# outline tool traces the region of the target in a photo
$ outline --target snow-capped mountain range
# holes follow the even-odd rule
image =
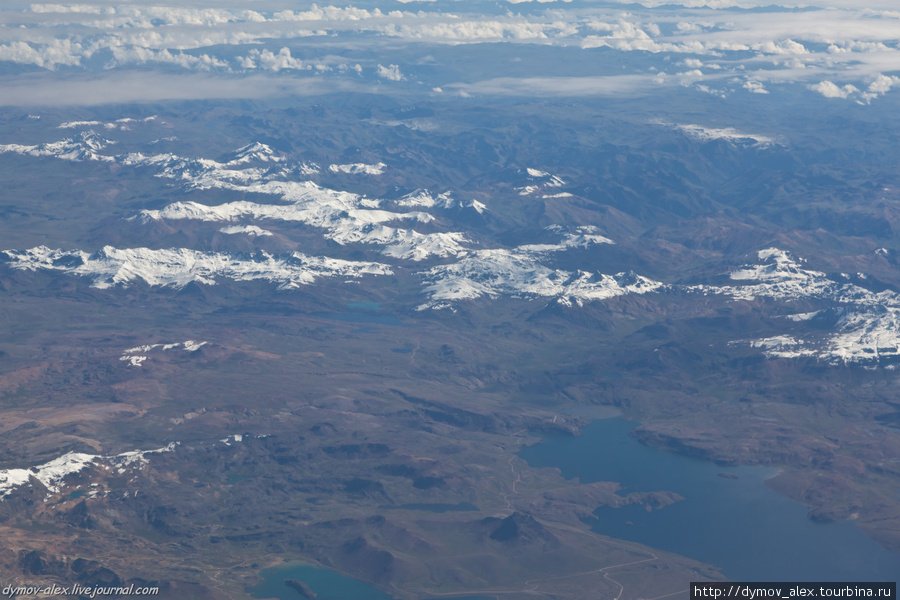
[[[731,128],[711,128],[693,124],[670,124],[657,122],[657,124],[678,130],[695,139],[702,141],[723,140],[734,143],[748,145],[762,149],[780,145],[776,139],[770,136],[761,134],[741,132]]]
[[[752,346],[762,348],[767,356],[775,358],[787,358],[807,356],[816,357],[831,363],[875,363],[897,358],[900,354],[900,294],[889,290],[876,293],[848,281],[848,275],[829,276],[822,272],[804,268],[801,260],[793,258],[790,253],[773,247],[758,252],[759,264],[745,266],[730,273],[731,285],[715,286],[698,286],[692,289],[707,294],[723,294],[738,300],[750,301],[759,298],[767,298],[785,303],[822,304],[823,310],[784,316],[786,322],[802,323],[830,317],[834,322],[832,330],[824,334],[811,332],[801,339],[786,335],[748,341]]]
[[[48,493],[47,499],[60,492],[64,485],[64,480],[70,476],[92,467],[107,471],[116,470],[120,475],[131,469],[141,470],[149,463],[148,456],[174,451],[178,443],[174,442],[164,447],[143,451],[131,451],[112,456],[105,456],[71,452],[43,464],[28,468],[0,470],[0,500],[6,498],[17,489],[27,485],[33,480],[37,481]],[[101,490],[95,489],[88,493],[88,496],[97,495]]]
[[[281,289],[289,289],[313,283],[318,277],[337,277],[354,278],[366,275],[387,275],[392,273],[390,266],[378,263],[350,261],[323,257],[309,256],[296,252],[276,257],[262,251],[246,256],[213,252],[204,252],[182,248],[162,250],[139,248],[120,249],[108,246],[92,254],[77,250],[54,250],[42,246],[27,250],[2,252],[11,268],[27,270],[51,270],[89,277],[93,280],[93,287],[104,289],[119,285],[126,285],[139,280],[153,286],[183,287],[192,281],[212,285],[219,279],[238,281],[265,280],[277,283]]]
[[[522,187],[516,188],[520,195],[524,196],[540,194],[541,198],[554,198],[569,197],[572,195],[567,192],[560,192],[553,189],[563,187],[567,183],[559,177],[548,172],[535,168],[529,167],[524,170],[528,180],[528,184]]]
[[[133,367],[139,367],[149,358],[148,354],[160,351],[181,350],[193,353],[208,343],[204,341],[187,340],[180,343],[161,343],[145,345],[130,348],[125,350],[119,360],[124,361],[129,365]]]
[[[315,163],[295,163],[258,141],[235,150],[225,162],[202,158],[185,158],[174,154],[104,153],[116,143],[88,130],[61,141],[34,145],[0,144],[0,151],[39,158],[104,162],[147,169],[154,176],[169,179],[189,189],[221,189],[253,194],[258,200],[238,200],[210,206],[196,201],[177,201],[157,210],[143,210],[129,218],[141,224],[157,221],[205,221],[223,224],[219,231],[230,235],[271,236],[273,232],[262,226],[301,225],[313,229],[332,242],[376,247],[384,261],[358,261],[308,255],[298,252],[274,255],[266,252],[236,254],[179,248],[163,249],[105,247],[95,252],[38,247],[24,250],[11,249],[0,253],[8,268],[54,271],[91,278],[95,287],[127,286],[139,280],[152,286],[183,287],[192,281],[212,285],[220,281],[270,280],[283,290],[311,284],[323,277],[350,279],[391,275],[407,270],[419,279],[424,300],[418,309],[452,308],[460,302],[478,298],[517,297],[543,298],[570,307],[623,295],[673,292],[722,296],[743,303],[767,298],[780,304],[821,305],[821,310],[788,315],[781,319],[790,332],[768,338],[740,341],[772,358],[812,357],[831,363],[882,363],[900,355],[900,295],[892,291],[874,292],[843,278],[804,268],[803,262],[773,247],[758,252],[758,263],[733,270],[722,285],[671,285],[630,272],[606,274],[587,268],[555,269],[553,255],[567,250],[615,243],[594,227],[549,227],[557,242],[493,248],[464,230],[433,231],[447,227],[449,209],[484,214],[490,208],[477,200],[458,200],[449,192],[435,193],[421,189],[390,200],[324,187],[308,178],[322,173]],[[530,167],[522,172],[530,183],[518,192],[530,195],[557,190],[566,182],[549,172]],[[329,173],[380,175],[386,164],[330,165]],[[807,322],[819,323],[828,319],[832,329],[803,331]],[[744,136],[760,144],[771,141]]]

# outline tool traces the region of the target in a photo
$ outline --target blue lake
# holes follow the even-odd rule
[[[256,598],[276,598],[280,600],[300,600],[302,596],[283,581],[287,579],[295,579],[303,582],[317,594],[317,600],[396,600],[393,597],[364,582],[343,575],[337,572],[301,563],[288,563],[263,570],[259,573],[263,581],[247,591]]]
[[[787,581],[896,581],[900,576],[900,555],[888,551],[847,522],[820,524],[807,519],[807,508],[770,490],[763,482],[777,471],[758,467],[727,467],[644,446],[628,434],[636,425],[618,417],[591,422],[579,437],[554,436],[521,451],[520,456],[534,467],[559,467],[566,478],[578,477],[582,482],[615,481],[622,484],[621,495],[636,491],[674,491],[686,500],[650,512],[640,505],[598,509],[590,526],[598,533],[637,542],[716,565],[732,580]]]
[[[313,313],[313,316],[336,321],[393,326],[406,326],[406,324],[398,318],[390,314],[375,312],[351,311],[347,312],[338,312],[334,313],[328,312],[321,312]]]
[[[404,322],[392,314],[382,312],[382,307],[380,303],[367,301],[356,301],[345,304],[351,311],[339,312],[319,312],[313,313],[313,316],[326,319],[345,322],[395,326],[407,326]],[[353,331],[364,333],[373,331],[367,328],[363,328]]]
[[[280,600],[300,600],[302,597],[300,593],[287,585],[284,579],[293,579],[301,581],[317,594],[317,600],[396,600],[395,598],[368,584],[333,571],[298,562],[293,562],[262,570],[259,575],[264,579],[261,583],[246,590],[255,598],[274,598]],[[496,597],[472,596],[452,596],[446,600],[497,600]]]

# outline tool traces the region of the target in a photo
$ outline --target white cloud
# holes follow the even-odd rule
[[[680,21],[676,23],[676,30],[681,33],[697,33],[714,26],[712,23],[706,22],[698,22],[700,23],[692,22]]]
[[[320,7],[314,4],[310,10],[296,12],[289,10],[280,11],[273,15],[273,20],[294,21],[359,21],[382,17],[386,15],[378,7],[371,11],[351,6],[345,7],[328,6]],[[402,15],[399,11],[388,13],[391,15]]]
[[[250,10],[234,11],[219,9],[180,8],[161,6],[120,6],[104,10],[102,18],[86,22],[86,24],[102,29],[119,28],[129,29],[138,28],[152,28],[166,26],[214,27],[228,23],[265,22],[266,18],[258,12]]]
[[[879,74],[872,83],[871,82],[866,91],[861,94],[862,101],[868,103],[873,99],[885,94],[891,90],[894,85],[900,84],[900,77]]]
[[[809,50],[802,44],[790,39],[778,41],[767,41],[755,44],[751,48],[767,54],[788,54],[792,55],[803,54],[808,54]]]
[[[769,93],[761,82],[753,80],[746,80],[742,85],[743,88],[753,93],[762,94],[767,94]]]
[[[81,4],[68,5],[50,4],[33,4],[30,8],[31,12],[38,13],[73,13],[96,14],[101,14],[100,7]]]
[[[225,61],[206,54],[193,55],[182,52],[172,52],[168,49],[156,50],[138,47],[121,47],[113,49],[113,55],[116,63],[120,65],[125,64],[143,64],[150,63],[173,64],[191,70],[227,69],[229,65]]]
[[[376,73],[380,78],[392,81],[402,81],[404,78],[400,71],[399,66],[394,64],[389,65],[386,67],[380,64],[378,64],[376,68]]]
[[[847,84],[840,86],[828,80],[822,81],[815,85],[807,86],[812,90],[817,92],[828,98],[835,98],[846,99],[855,97],[859,103],[868,104],[874,99],[887,93],[896,85],[900,85],[900,77],[878,74],[870,83],[864,91],[851,84]]]
[[[827,98],[840,98],[845,99],[855,94],[859,94],[859,89],[849,83],[841,87],[830,81],[826,80],[814,85],[810,85],[808,88],[819,93]]]
[[[881,41],[874,42],[858,41],[850,41],[839,44],[831,43],[826,51],[833,54],[844,53],[863,52],[890,51],[891,49]]]
[[[276,72],[283,70],[306,70],[312,68],[304,63],[302,60],[292,57],[290,49],[282,47],[277,54],[269,50],[264,50],[260,51],[256,49],[251,50],[247,57],[240,58],[239,63],[243,68],[248,70],[258,68],[265,70]]]
[[[54,40],[48,44],[31,44],[19,41],[4,45],[0,45],[0,61],[7,61],[22,64],[27,64],[50,70],[54,70],[61,66],[76,66],[80,64],[83,51],[82,46],[69,40]]]
[[[289,78],[259,75],[240,77],[215,76],[206,74],[187,74],[179,75],[150,72],[123,72],[111,71],[86,77],[26,76],[5,79],[0,89],[0,106],[92,106],[116,103],[149,102],[169,100],[224,99],[247,99],[289,96],[305,96],[348,91],[372,93],[377,90],[351,81],[334,79],[330,80],[309,77]]]
[[[454,90],[467,97],[473,94],[516,96],[563,97],[586,96],[626,96],[647,93],[658,88],[660,83],[668,83],[652,76],[644,75],[618,75],[614,76],[582,77],[543,77],[521,78],[499,78],[467,84],[453,84],[442,87]]]
[[[871,92],[881,94],[887,93],[891,88],[894,85],[900,84],[900,77],[892,76],[886,76],[881,74],[868,86],[868,91]]]
[[[24,11],[0,8],[0,61],[66,72],[95,73],[101,69],[125,69],[138,65],[176,65],[190,71],[249,71],[278,72],[296,76],[298,71],[328,72],[334,79],[357,68],[337,62],[335,48],[358,48],[362,43],[377,53],[380,45],[417,41],[445,44],[497,42],[650,53],[649,64],[617,59],[613,53],[602,58],[625,66],[624,76],[647,68],[672,73],[676,63],[684,73],[660,77],[669,84],[691,85],[700,91],[698,71],[734,82],[734,87],[716,91],[730,92],[741,86],[749,92],[765,94],[768,82],[812,86],[817,92],[866,102],[885,93],[896,83],[878,77],[897,70],[900,56],[896,0],[867,0],[864,8],[856,0],[819,0],[805,11],[771,11],[768,0],[684,0],[663,11],[648,8],[671,0],[643,0],[626,8],[593,3],[573,8],[559,0],[553,6],[502,15],[481,13],[475,5],[459,4],[459,13],[433,6],[418,12],[346,6],[313,6],[307,10],[283,10],[283,0],[256,0],[248,10],[235,3],[220,8],[92,4],[83,0],[78,5],[36,4]],[[328,35],[320,56],[293,57],[287,40]],[[380,64],[374,74],[389,81],[403,80],[398,66]],[[583,90],[597,88],[582,78],[562,91]],[[730,10],[734,6],[763,8],[756,11]],[[825,82],[841,81],[843,87],[829,88]],[[429,86],[451,87],[443,81],[432,81]],[[482,92],[459,88],[456,92]],[[675,60],[670,54],[686,56]]]

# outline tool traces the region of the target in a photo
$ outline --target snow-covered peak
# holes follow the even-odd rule
[[[813,297],[834,296],[843,285],[827,278],[823,272],[803,268],[802,261],[793,258],[789,252],[774,248],[769,248],[758,252],[759,263],[752,265],[746,265],[730,273],[730,279],[738,285],[715,287],[700,287],[705,291],[730,295],[738,299],[751,300],[757,297],[766,297],[784,300]],[[844,292],[856,294],[864,290],[846,288]]]
[[[33,145],[8,144],[0,145],[0,153],[9,152],[37,157],[50,156],[69,161],[83,161],[87,160],[107,162],[113,162],[115,158],[98,153],[109,145],[115,143],[101,137],[93,131],[88,131],[60,141]]]
[[[809,329],[804,336],[782,335],[749,342],[751,346],[761,348],[769,358],[813,357],[833,364],[862,363],[876,363],[900,357],[900,294],[889,290],[876,293],[847,281],[845,276],[831,277],[822,272],[803,268],[804,261],[793,257],[790,253],[776,248],[769,248],[758,252],[759,264],[743,266],[730,274],[731,281],[738,285],[712,286],[698,286],[691,289],[705,293],[725,294],[737,300],[751,300],[762,298],[789,303],[801,302],[806,306],[818,304],[823,309],[786,315],[782,322],[795,324],[793,328],[802,327],[824,313],[838,317],[831,331],[822,332],[820,325]]]
[[[239,201],[210,206],[194,202],[176,202],[160,210],[145,210],[138,216],[143,220],[175,220],[186,219],[223,222],[277,220],[298,222],[323,229],[323,236],[343,245],[353,243],[382,245],[384,255],[422,260],[427,257],[457,255],[466,236],[457,232],[422,234],[410,229],[392,227],[385,224],[394,221],[429,223],[435,219],[431,214],[419,211],[407,212],[395,212],[379,209],[380,201],[349,192],[328,189],[309,181],[294,182],[276,180],[247,184],[216,180],[207,181],[210,186],[276,196],[288,204],[274,204]],[[420,243],[414,251],[408,245],[414,241]]]
[[[526,171],[529,177],[532,179],[538,180],[544,187],[560,187],[565,185],[565,181],[558,176],[545,171],[532,168],[527,168]]]
[[[73,121],[61,123],[58,127],[60,129],[73,129],[80,128],[101,127],[108,130],[129,130],[131,124],[140,123],[146,123],[154,121],[159,118],[155,116],[138,119],[134,118],[123,118],[108,122],[103,122],[94,120],[82,121]]]
[[[125,165],[152,168],[157,176],[179,181],[194,189],[221,189],[276,197],[282,202],[277,204],[246,201],[238,201],[212,206],[194,202],[176,202],[160,210],[144,210],[132,218],[142,222],[183,219],[226,222],[242,221],[248,224],[227,226],[220,229],[223,233],[243,233],[251,235],[268,235],[267,231],[251,222],[266,220],[294,221],[322,229],[325,237],[341,244],[355,243],[383,245],[382,254],[393,257],[420,260],[434,256],[442,257],[458,255],[465,250],[461,245],[467,238],[460,232],[422,234],[411,229],[390,227],[386,223],[394,221],[429,223],[435,218],[427,212],[393,212],[380,209],[381,201],[350,192],[324,188],[311,181],[296,181],[294,177],[319,172],[314,164],[274,169],[253,167],[239,168],[240,164],[254,160],[276,162],[280,160],[267,145],[257,142],[239,149],[234,161],[224,163],[202,158],[186,158],[170,153],[148,155],[137,153],[115,156],[90,155],[96,160],[115,161]],[[76,142],[68,141],[45,147],[0,147],[0,151],[13,151],[25,154],[76,159],[70,148]],[[425,207],[441,204],[447,208],[454,205],[469,206],[482,213],[486,207],[477,200],[462,204],[444,193],[433,199],[424,191],[416,201],[409,198],[411,207],[416,202]],[[382,163],[369,165],[331,165],[334,172],[377,174],[386,166]],[[102,148],[103,142],[84,136],[77,147]]]
[[[486,249],[472,252],[457,262],[432,268],[422,274],[427,283],[424,291],[432,300],[418,308],[422,309],[445,306],[449,302],[482,297],[515,296],[547,297],[554,298],[563,305],[582,304],[588,301],[601,300],[629,293],[642,294],[660,289],[664,285],[632,273],[621,273],[614,276],[584,271],[572,272],[551,268],[540,262],[533,251],[518,249]]]
[[[50,493],[58,493],[63,479],[69,475],[79,472],[97,460],[100,456],[70,452],[41,465],[27,469],[14,469],[0,470],[0,499],[4,498],[10,494],[14,489],[26,484],[33,478],[40,482]]]
[[[475,210],[477,213],[482,214],[487,210],[487,206],[483,203],[477,200],[472,199],[466,200],[457,199],[453,198],[449,198],[441,207],[446,209],[459,208],[467,208]]]
[[[402,259],[420,261],[432,257],[444,257],[464,255],[468,250],[462,245],[468,242],[466,236],[459,232],[422,234],[410,229],[401,229],[383,228],[383,238],[377,238],[377,231],[369,232],[370,239],[377,240],[385,246],[381,253],[386,256]]]
[[[440,193],[436,195],[429,191],[422,189],[418,189],[393,201],[396,206],[450,209],[459,208],[471,208],[480,214],[487,210],[486,205],[476,200],[462,200],[454,198],[449,192]]]
[[[111,458],[112,462],[119,467],[136,466],[142,468],[149,463],[148,456],[153,455],[174,452],[180,442],[172,442],[163,447],[155,449],[142,451],[138,450],[121,453]]]
[[[270,231],[266,230],[254,225],[236,225],[232,226],[227,226],[219,229],[220,233],[231,234],[246,234],[250,236],[271,236],[274,234]]]
[[[703,142],[722,140],[737,144],[749,145],[761,148],[766,148],[780,144],[774,137],[762,134],[742,132],[730,127],[720,128],[707,127],[694,124],[671,124],[662,122],[655,123],[678,130],[690,137]]]
[[[530,244],[518,246],[517,250],[522,252],[535,253],[558,252],[574,247],[585,248],[597,244],[615,244],[612,240],[598,233],[600,229],[594,226],[580,226],[569,229],[559,225],[547,226],[547,230],[553,231],[562,235],[561,241],[555,244]]]
[[[292,288],[313,283],[318,277],[360,277],[366,275],[386,275],[392,273],[390,267],[381,263],[351,261],[322,257],[308,256],[298,252],[276,256],[261,251],[252,255],[242,255],[200,251],[182,248],[161,250],[142,248],[121,249],[110,246],[92,254],[81,251],[54,250],[42,246],[22,251],[11,250],[0,253],[12,268],[27,270],[54,270],[88,277],[93,280],[93,286],[101,289],[116,286],[127,286],[137,281],[142,281],[152,286],[183,287],[192,281],[214,286],[218,278],[236,281],[264,280],[278,283],[281,288]]]
[[[564,228],[560,226],[551,226],[547,229],[564,233],[564,237],[561,244],[566,247],[577,247],[582,248],[597,244],[614,244],[614,241],[600,234],[600,229],[595,226],[580,226],[569,229]]]
[[[195,352],[208,343],[205,341],[186,340],[185,342],[175,343],[161,343],[138,346],[124,350],[123,354],[118,360],[127,362],[130,366],[139,367],[149,358],[147,354],[154,351],[167,351],[177,349],[181,349],[188,352]]]
[[[394,201],[394,205],[405,207],[420,207],[424,208],[441,207],[448,207],[453,201],[449,192],[447,192],[436,195],[425,189],[418,189],[409,193]]]
[[[253,162],[268,162],[279,163],[285,160],[283,156],[279,156],[268,145],[258,142],[253,142],[236,150],[233,154],[233,158],[226,163],[229,166],[238,165]]]
[[[567,183],[563,179],[546,171],[529,167],[525,171],[531,183],[516,189],[522,197],[535,194],[542,191],[546,191],[549,188],[558,188],[563,186]],[[558,193],[550,195],[545,195],[542,197],[564,197],[570,195],[565,193]]]
[[[387,165],[380,162],[375,164],[356,163],[350,164],[332,164],[327,168],[333,173],[340,173],[358,175],[356,174],[375,175],[382,175]]]
[[[97,467],[110,471],[116,466],[121,474],[129,468],[143,469],[149,462],[146,456],[174,451],[178,443],[174,442],[162,448],[144,451],[131,451],[112,456],[104,456],[70,452],[40,465],[25,469],[12,469],[0,470],[0,500],[6,498],[16,489],[29,484],[33,478],[49,492],[48,498],[62,491],[65,479],[90,467]]]
[[[746,266],[731,273],[730,278],[737,281],[759,281],[774,282],[792,280],[807,280],[811,278],[824,277],[824,272],[802,270],[802,261],[794,259],[789,252],[775,248],[770,248],[758,251],[758,258],[762,264]]]

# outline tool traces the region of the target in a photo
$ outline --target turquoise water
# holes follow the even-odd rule
[[[807,519],[807,508],[772,491],[763,482],[776,471],[757,467],[727,467],[644,446],[628,434],[636,425],[619,418],[598,420],[585,427],[580,437],[548,437],[544,442],[524,449],[520,454],[531,466],[560,468],[564,476],[586,482],[615,480],[623,485],[621,496],[634,491],[675,491],[686,500],[650,512],[640,505],[598,509],[590,526],[599,533],[638,542],[716,565],[732,580],[859,581],[896,581],[900,576],[900,556],[881,547],[848,522],[820,524]]]
[[[300,563],[289,563],[266,569],[259,572],[264,581],[247,591],[256,598],[276,598],[280,600],[298,600],[303,597],[295,590],[284,583],[284,579],[295,579],[306,583],[317,595],[317,600],[397,600],[391,596],[364,582],[347,577],[337,572]]]

